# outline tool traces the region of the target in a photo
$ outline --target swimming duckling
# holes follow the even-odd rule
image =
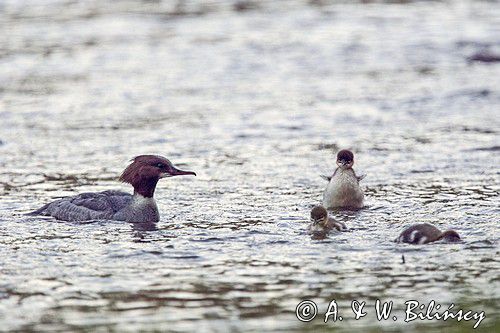
[[[327,210],[322,206],[315,206],[311,211],[310,217],[311,223],[308,229],[309,233],[322,232],[326,232],[330,231],[334,229],[337,231],[344,231],[348,229],[345,224],[341,222],[336,221],[332,218],[328,216]]]
[[[365,176],[357,176],[352,167],[354,163],[354,154],[348,150],[340,150],[337,155],[337,162],[338,167],[331,177],[325,177],[329,182],[323,196],[323,205],[327,208],[353,208],[358,209],[363,207],[364,195],[359,183]]]
[[[413,225],[404,230],[400,235],[395,241],[399,243],[424,244],[437,241],[443,239],[447,241],[453,242],[460,241],[460,237],[456,231],[452,230],[441,232],[439,229],[432,225],[427,223]]]

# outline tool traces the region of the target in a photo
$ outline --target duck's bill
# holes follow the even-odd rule
[[[352,166],[353,162],[352,161],[338,160],[337,161],[337,165],[341,167],[347,167]]]
[[[169,177],[187,175],[191,175],[196,176],[196,173],[191,171],[186,171],[178,169],[172,166],[168,173],[162,173],[162,178]]]

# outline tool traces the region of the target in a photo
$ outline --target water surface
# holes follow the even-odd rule
[[[334,329],[350,332],[355,328],[373,331],[470,331],[474,322],[403,321],[404,301],[414,299],[487,312],[481,330],[489,333],[499,325],[499,152],[500,66],[495,63],[468,62],[466,57],[483,50],[499,52],[499,3],[492,1],[464,1],[352,4],[323,1],[273,1],[255,5],[232,2],[148,2],[116,1],[110,6],[95,2],[44,1],[32,2],[5,1],[0,6],[0,200],[0,330],[39,331],[118,331],[157,330],[177,332],[297,332]],[[159,153],[199,175],[161,180],[156,195],[162,219],[157,225],[99,222],[78,224],[22,215],[55,198],[80,192],[130,188],[116,180],[133,155]],[[348,147],[356,153],[356,172],[368,175],[363,181],[368,206],[359,212],[331,212],[351,229],[316,241],[306,234],[309,210],[321,201],[326,182],[319,176],[333,172],[335,150]],[[417,222],[430,222],[442,229],[453,228],[465,239],[462,243],[421,246],[399,245],[391,242],[406,225]],[[300,323],[295,316],[295,306],[303,299],[315,300],[322,314],[331,300],[336,299],[346,320],[324,324],[321,317],[310,323]],[[353,321],[349,306],[354,299],[372,304],[377,299],[394,300],[398,321],[377,321],[372,309],[364,319]]]

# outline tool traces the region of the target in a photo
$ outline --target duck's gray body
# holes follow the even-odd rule
[[[337,208],[341,207],[348,208],[363,208],[364,194],[358,182],[364,177],[358,177],[352,168],[343,169],[339,167],[335,171],[328,184],[323,196],[323,206],[327,208]]]
[[[50,203],[31,213],[30,215],[37,215],[52,216],[59,220],[70,221],[105,220],[115,220],[133,222],[159,222],[159,212],[155,201],[152,197],[148,198],[136,193],[133,195],[125,192],[108,190],[110,191],[106,191],[93,193],[84,193],[74,196],[62,198]]]

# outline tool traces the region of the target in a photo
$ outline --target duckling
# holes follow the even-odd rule
[[[395,241],[399,243],[421,244],[425,244],[443,239],[447,241],[453,242],[460,241],[460,237],[457,232],[453,230],[448,230],[442,233],[439,229],[432,225],[427,223],[423,223],[421,224],[415,224],[405,229]]]
[[[348,150],[340,150],[337,155],[337,168],[331,177],[325,177],[329,182],[323,196],[323,205],[327,208],[351,208],[358,209],[363,207],[364,195],[359,183],[365,176],[357,176],[352,167],[354,163],[354,154]]]
[[[311,210],[310,217],[311,223],[309,226],[308,230],[310,234],[318,232],[327,232],[332,230],[339,231],[343,231],[348,230],[346,226],[343,222],[336,221],[332,218],[328,216],[327,210],[322,206],[316,206]]]

